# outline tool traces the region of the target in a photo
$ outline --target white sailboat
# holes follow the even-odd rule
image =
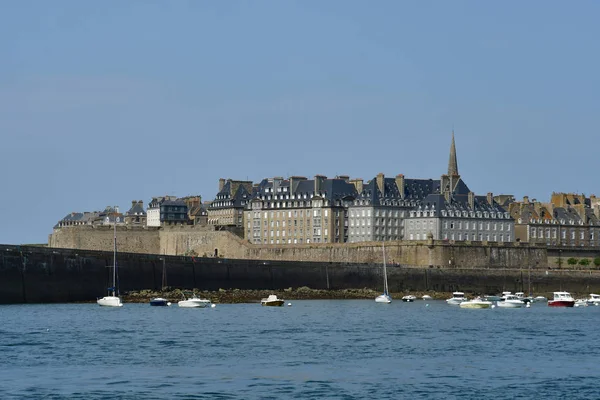
[[[116,272],[117,268],[116,259],[117,248],[116,229],[116,224],[118,220],[115,212],[114,227],[114,242],[113,265],[113,272],[112,287],[108,287],[108,295],[104,297],[97,300],[98,305],[102,306],[115,307],[119,307],[123,306],[121,299],[118,295],[118,290],[116,284]]]
[[[392,299],[390,295],[389,296],[388,285],[387,276],[386,265],[385,248],[383,245],[383,265],[384,287],[384,293],[376,297],[375,301],[379,303],[387,303],[387,304],[391,303]]]

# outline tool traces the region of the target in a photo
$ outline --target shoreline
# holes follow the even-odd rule
[[[147,303],[152,299],[158,297],[164,298],[174,304],[186,297],[190,297],[195,293],[197,297],[208,299],[213,303],[220,304],[259,303],[262,299],[274,294],[285,301],[292,300],[330,300],[361,299],[372,300],[382,293],[368,288],[358,289],[337,289],[333,290],[319,289],[313,289],[306,287],[278,290],[256,290],[234,289],[220,289],[216,291],[200,290],[187,290],[166,288],[162,291],[146,290],[125,292],[121,296],[124,303]],[[434,300],[445,300],[452,297],[452,292],[419,291],[407,292],[390,292],[391,297],[396,300],[401,301],[402,297],[409,294],[416,296],[418,300],[422,300],[422,295],[429,295]],[[464,292],[469,299],[482,294]],[[540,294],[548,297],[547,293]],[[574,294],[574,298],[579,298]]]
[[[173,303],[183,300],[184,295],[190,298],[194,292],[198,297],[209,299],[212,303],[219,304],[260,303],[261,299],[273,294],[284,300],[321,300],[328,299],[333,300],[356,299],[375,299],[381,292],[366,288],[360,289],[341,289],[337,290],[313,289],[306,287],[301,287],[294,289],[290,288],[281,290],[267,290],[221,289],[217,291],[169,289],[162,291],[145,290],[128,292],[120,295],[125,303],[142,303],[149,302],[152,298],[161,297]],[[407,294],[413,294],[420,300],[423,295],[427,294],[435,300],[444,300],[451,297],[451,293],[427,291],[428,292],[396,293],[390,292],[391,297],[399,300]]]

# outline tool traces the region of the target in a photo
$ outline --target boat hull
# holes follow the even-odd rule
[[[170,305],[170,301],[169,303],[168,300],[161,298],[151,299],[150,304],[152,306],[168,306]]]
[[[384,303],[388,304],[391,303],[392,300],[390,296],[385,294],[382,294],[375,299],[375,302],[380,303]]]
[[[460,308],[473,309],[484,309],[489,308],[492,306],[492,302],[488,301],[483,301],[475,302],[468,301],[460,303]]]
[[[284,302],[284,300],[276,300],[274,301],[261,301],[261,305],[264,306],[275,306],[273,307],[283,306]]]
[[[123,306],[123,304],[120,298],[115,296],[106,296],[102,298],[99,298],[97,301],[98,305],[108,307],[119,307]]]
[[[548,302],[548,306],[553,307],[574,307],[575,303],[575,301],[573,300],[549,300]]]
[[[510,301],[504,300],[506,301],[498,302],[497,305],[498,307],[503,308],[521,308],[525,305],[524,304],[522,301],[516,302]]]
[[[208,300],[183,300],[178,302],[178,306],[184,308],[205,308],[207,307],[212,303]]]

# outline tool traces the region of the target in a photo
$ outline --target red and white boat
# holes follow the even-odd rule
[[[554,297],[553,299],[548,301],[548,306],[555,307],[574,307],[575,303],[574,299],[569,292],[554,292]]]

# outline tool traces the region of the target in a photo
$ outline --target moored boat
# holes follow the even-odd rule
[[[590,294],[590,296],[587,300],[588,305],[593,305],[597,306],[600,305],[600,295],[596,294]]]
[[[482,299],[478,297],[478,298],[473,299],[468,301],[464,301],[459,304],[460,308],[475,309],[482,309],[489,308],[491,307],[493,303],[491,301],[487,301]]]
[[[150,304],[152,306],[169,306],[172,304],[166,299],[162,298],[158,297],[158,298],[151,299]]]
[[[186,299],[184,295],[184,300],[182,300],[178,302],[178,306],[184,308],[205,308],[211,305],[211,301],[207,299],[203,299],[199,298],[194,294],[192,298],[188,298]]]
[[[553,292],[554,296],[553,299],[548,301],[548,306],[555,307],[574,307],[575,303],[575,301],[569,292]]]
[[[123,305],[121,298],[119,297],[119,293],[117,275],[117,263],[116,259],[117,255],[117,244],[116,227],[116,223],[119,222],[119,217],[115,217],[114,224],[114,240],[113,242],[114,246],[113,250],[112,283],[112,287],[108,288],[108,295],[97,299],[97,303],[99,306],[112,307],[122,307]]]
[[[383,244],[382,248],[383,252],[383,268],[384,286],[384,290],[382,294],[376,297],[375,302],[380,303],[390,304],[392,301],[392,299],[389,293],[388,283],[387,278],[386,261],[385,248]]]
[[[447,303],[453,305],[458,305],[467,300],[464,293],[462,292],[453,292],[452,297],[452,298],[446,300]]]
[[[266,298],[261,299],[261,305],[264,306],[281,306],[284,304],[285,300],[281,299],[278,298],[277,295],[270,295]]]
[[[422,298],[424,300],[433,300],[433,298],[429,295],[423,295]]]
[[[504,300],[497,303],[497,306],[503,308],[521,308],[525,303],[521,300],[515,295],[509,294],[508,294],[504,296]]]
[[[574,307],[587,307],[588,305],[587,299],[576,299],[575,302]]]
[[[403,302],[414,302],[416,300],[416,296],[412,295],[405,295],[407,296],[403,296],[402,299]]]

